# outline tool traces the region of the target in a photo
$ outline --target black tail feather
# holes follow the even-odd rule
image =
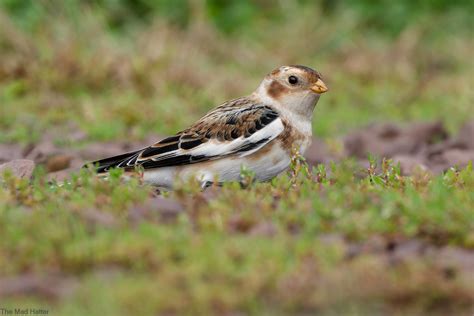
[[[137,157],[141,150],[131,152],[111,157],[106,158],[85,164],[82,168],[86,168],[90,166],[94,167],[97,173],[102,173],[107,171],[112,168],[124,168],[126,169],[133,168],[133,164],[135,163]]]

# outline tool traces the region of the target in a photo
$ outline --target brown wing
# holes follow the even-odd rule
[[[145,169],[184,165],[225,157],[236,154],[244,155],[261,147],[279,135],[283,128],[278,112],[267,105],[251,103],[246,97],[225,103],[206,115],[189,128],[142,150],[98,161],[98,172],[105,172],[111,168],[133,168],[138,165]],[[271,123],[277,120],[279,124],[273,124],[270,129]]]

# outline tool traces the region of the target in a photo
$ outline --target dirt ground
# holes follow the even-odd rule
[[[468,121],[459,131],[456,135],[450,135],[441,122],[428,122],[399,125],[388,123],[374,124],[358,130],[335,141],[326,141],[315,137],[305,156],[309,165],[326,164],[339,161],[348,158],[355,158],[362,167],[367,167],[369,153],[378,158],[388,158],[393,160],[395,164],[399,163],[403,175],[409,175],[420,170],[438,174],[452,167],[462,168],[474,159],[474,121]],[[86,162],[142,148],[155,142],[163,137],[159,135],[150,135],[142,141],[133,143],[127,142],[100,142],[90,143],[78,149],[70,146],[56,144],[55,140],[57,136],[52,132],[44,135],[41,141],[35,144],[22,145],[12,144],[0,144],[0,164],[7,164],[0,168],[18,169],[18,174],[24,176],[30,174],[36,165],[44,166],[51,179],[63,180],[72,172],[77,170]],[[85,142],[86,135],[79,132],[73,132],[67,137],[70,144]]]
[[[409,175],[420,171],[438,174],[450,168],[462,168],[474,159],[474,121],[466,123],[456,135],[450,135],[440,122],[416,123],[403,126],[392,124],[375,124],[358,130],[335,141],[327,141],[315,138],[305,157],[309,165],[328,164],[333,161],[337,162],[349,158],[355,159],[362,169],[368,167],[368,152],[379,158],[386,157],[400,164],[402,174]],[[415,281],[428,285],[433,284],[448,289],[452,280],[470,280],[474,269],[474,253],[469,249],[452,245],[442,241],[442,233],[439,241],[420,238],[409,238],[398,235],[372,235],[362,241],[349,241],[339,233],[318,235],[321,244],[342,248],[345,265],[356,275],[359,258],[371,258],[380,264],[380,272],[398,267],[415,267],[421,262],[426,263],[430,271]],[[151,135],[138,143],[116,142],[104,142],[86,143],[85,134],[71,133],[69,137],[70,144],[87,144],[79,148],[58,144],[54,133],[48,133],[39,143],[27,145],[0,144],[0,170],[10,168],[19,177],[31,177],[35,166],[43,166],[51,179],[63,180],[88,161],[118,154],[146,146],[160,139],[160,135]],[[75,276],[61,274],[44,276],[27,273],[18,275],[0,277],[0,298],[32,295],[50,300],[58,300],[74,293],[80,282]],[[179,215],[185,212],[186,206],[183,201],[157,195],[148,197],[144,203],[129,207],[127,218],[132,225],[145,221],[164,223],[176,222]],[[271,221],[251,224],[237,213],[228,222],[228,233],[270,237],[276,234],[277,229]],[[82,214],[92,226],[117,227],[117,219],[110,213],[89,209]],[[396,301],[410,300],[410,294],[382,280],[375,286],[373,292],[382,290]],[[220,195],[221,187],[212,187],[201,194],[203,200],[198,203],[208,203]],[[468,306],[472,296],[461,291],[453,305]],[[448,314],[452,312],[447,306],[435,306],[436,311]],[[298,227],[288,227],[290,234],[298,234]],[[365,279],[365,271],[360,278]],[[327,279],[329,283],[338,281]]]

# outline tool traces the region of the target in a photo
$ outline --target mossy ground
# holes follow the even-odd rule
[[[202,192],[196,183],[179,183],[178,190],[159,196],[137,178],[123,183],[118,171],[106,182],[85,171],[73,175],[62,187],[48,182],[43,171],[37,170],[32,182],[5,176],[0,191],[0,307],[47,307],[52,315],[256,314],[392,315],[470,315],[474,298],[472,263],[474,243],[474,172],[471,165],[464,169],[435,176],[421,172],[410,177],[401,176],[397,168],[386,161],[377,173],[374,168],[362,170],[350,161],[307,170],[303,162],[296,158],[291,172],[266,183],[252,183],[252,175],[244,173],[247,185],[232,183]],[[322,97],[314,115],[314,133],[332,143],[338,136],[373,121],[411,121],[441,119],[452,132],[472,116],[473,97],[472,29],[463,9],[422,10],[410,22],[400,22],[391,16],[390,28],[377,29],[385,20],[366,10],[338,5],[333,8],[307,3],[281,8],[278,15],[268,18],[244,6],[221,10],[211,1],[208,6],[193,1],[185,24],[171,22],[157,14],[143,23],[127,22],[124,28],[117,12],[93,6],[84,7],[73,1],[74,5],[33,8],[20,18],[13,3],[0,14],[0,143],[33,143],[49,132],[57,143],[80,147],[99,140],[142,139],[150,133],[169,134],[180,130],[220,102],[252,92],[264,75],[281,64],[307,64],[322,72],[332,91]],[[232,20],[234,10],[248,14],[247,27],[238,30],[216,18],[216,11]],[[71,142],[71,134],[78,131],[85,135],[80,144]],[[169,10],[171,17],[180,19],[182,13]],[[123,26],[111,29],[111,20]]]
[[[193,183],[184,184],[165,198],[155,197],[153,188],[142,185],[137,179],[123,184],[118,173],[107,182],[83,171],[64,186],[48,185],[39,177],[32,186],[26,181],[7,177],[0,197],[3,203],[0,209],[0,271],[5,275],[23,275],[53,283],[55,291],[33,288],[34,301],[16,296],[1,299],[8,306],[25,305],[48,306],[54,314],[101,315],[171,313],[197,314],[242,312],[259,314],[266,313],[380,313],[397,311],[401,314],[455,311],[468,313],[474,295],[471,270],[445,254],[446,249],[455,249],[468,259],[474,246],[473,224],[474,220],[474,173],[471,166],[460,172],[453,171],[438,177],[401,177],[395,168],[389,167],[380,175],[369,174],[355,178],[351,168],[344,164],[335,166],[329,176],[321,167],[308,174],[304,166],[297,164],[293,175],[280,177],[269,183],[256,183],[242,189],[240,184],[230,184],[203,192]],[[403,245],[414,240],[423,247],[403,254]],[[173,200],[171,209],[163,200]],[[402,249],[400,253],[390,247]]]

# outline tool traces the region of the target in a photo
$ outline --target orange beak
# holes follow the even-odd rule
[[[320,79],[318,79],[314,85],[310,88],[313,92],[320,94],[324,93],[328,91],[328,89],[325,83]]]

